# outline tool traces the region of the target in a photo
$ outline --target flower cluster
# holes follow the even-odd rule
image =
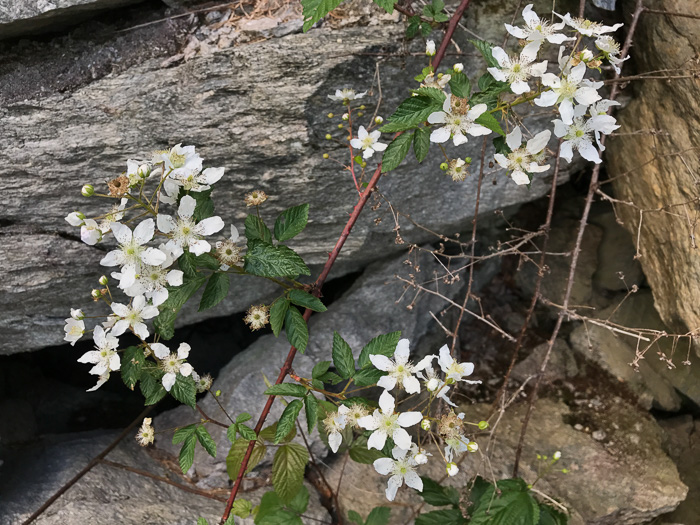
[[[383,450],[389,440],[393,445],[390,457],[383,457],[374,461],[374,468],[380,474],[390,476],[385,496],[390,500],[394,499],[398,489],[404,484],[422,492],[422,482],[416,471],[419,466],[428,462],[429,453],[420,445],[420,439],[416,444],[408,430],[420,423],[418,428],[430,432],[434,420],[437,424],[437,434],[444,440],[445,446],[443,457],[448,475],[455,475],[460,469],[452,462],[456,454],[477,450],[476,443],[466,437],[463,428],[464,413],[457,415],[452,411],[438,419],[432,419],[429,415],[433,402],[439,399],[455,407],[447,396],[450,386],[458,382],[481,383],[465,379],[475,371],[473,363],[454,361],[447,346],[443,346],[437,355],[429,355],[414,364],[410,360],[409,340],[400,339],[392,356],[370,353],[369,358],[374,367],[385,374],[377,381],[377,386],[385,389],[378,400],[379,407],[370,414],[361,404],[339,405],[337,412],[331,412],[324,421],[330,448],[336,453],[343,440],[342,432],[349,426],[370,432],[367,442],[367,449]],[[396,412],[396,398],[390,392],[401,388],[408,394],[420,394],[422,383],[429,395],[427,407],[422,411]],[[439,372],[431,366],[437,361]]]
[[[129,331],[140,339],[145,356],[154,358],[162,386],[169,392],[179,376],[196,379],[198,388],[212,382],[208,375],[201,379],[186,361],[191,348],[183,343],[175,353],[159,342],[147,342],[151,333],[146,323],[159,315],[159,307],[167,301],[171,290],[184,284],[183,270],[172,268],[176,260],[186,252],[194,256],[209,254],[220,263],[220,270],[225,271],[241,261],[237,229],[232,225],[229,239],[217,242],[214,249],[206,238],[222,230],[225,224],[219,216],[197,217],[198,195],[207,190],[223,176],[224,168],[203,168],[203,160],[193,147],[179,144],[170,149],[156,152],[150,161],[128,160],[126,172],[108,183],[109,193],[100,196],[119,199],[103,216],[88,218],[80,212],[72,212],[65,218],[68,223],[81,229],[81,238],[86,244],[93,245],[106,240],[111,232],[116,245],[100,261],[101,265],[116,270],[110,274],[117,285],[111,288],[105,275],[99,281],[105,288],[92,290],[93,299],[107,303],[111,311],[106,320],[92,329],[95,349],[84,354],[78,361],[94,365],[90,373],[99,376],[98,384],[89,390],[97,389],[108,380],[111,372],[119,371],[122,365],[118,351],[120,345],[119,337]],[[74,345],[86,332],[85,316],[81,310],[73,310],[65,325],[65,340]],[[144,188],[152,179],[155,189],[150,200],[144,196]],[[81,191],[86,196],[98,195],[90,184]],[[174,214],[163,213],[160,208],[169,205],[176,207]],[[127,299],[120,301],[113,296],[120,291]]]

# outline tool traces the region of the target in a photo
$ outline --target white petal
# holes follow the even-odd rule
[[[414,394],[420,392],[420,383],[416,377],[412,376],[408,376],[403,379],[403,384],[405,391],[409,394]]]
[[[529,26],[536,26],[539,22],[539,18],[536,14],[532,9],[533,4],[528,4],[523,10],[522,14],[523,18]]]
[[[211,249],[211,245],[207,241],[203,240],[191,240],[189,243],[189,251],[196,255],[200,255],[204,253],[208,253]]]
[[[140,338],[144,340],[148,338],[149,334],[147,327],[144,323],[140,322],[136,322],[133,326],[134,333]]]
[[[573,155],[572,145],[570,141],[564,141],[561,146],[560,151],[560,156],[570,162],[572,161]],[[556,129],[555,132],[556,134]]]
[[[494,46],[492,49],[492,54],[502,68],[506,68],[511,65],[510,59],[507,53],[500,47]]]
[[[363,157],[364,159],[368,159],[372,157],[375,151],[372,147],[368,147],[364,150]]]
[[[149,298],[150,298],[154,307],[160,306],[162,304],[168,299],[169,293],[166,288],[161,288],[155,290],[149,294]]]
[[[365,127],[364,126],[360,126],[358,130],[358,136],[360,140],[364,139],[368,137],[368,133]]]
[[[525,172],[518,170],[514,170],[511,175],[512,180],[518,185],[527,185],[531,182],[529,177]]]
[[[386,150],[386,149],[388,146],[387,144],[378,142],[375,142],[372,147],[375,151],[379,151],[380,152]]]
[[[402,428],[397,428],[393,433],[392,437],[397,446],[403,449],[410,449],[412,441],[410,436],[406,430]]]
[[[381,409],[384,414],[393,414],[395,407],[395,400],[393,396],[386,391],[384,391],[381,395],[379,399],[379,405]]]
[[[383,475],[387,475],[393,471],[394,465],[394,461],[390,458],[380,458],[374,461],[373,465],[377,473]]]
[[[150,347],[154,354],[160,359],[165,359],[170,355],[170,351],[168,347],[161,343],[151,343]]]
[[[170,270],[166,276],[167,283],[171,286],[179,286],[183,284],[183,272],[180,270]]]
[[[169,372],[164,375],[162,379],[162,383],[165,390],[169,392],[174,384],[176,379],[176,375],[173,373]]]
[[[125,244],[131,241],[132,237],[132,233],[130,228],[120,223],[111,223],[111,229],[114,234],[115,238],[119,244]]]
[[[507,169],[511,166],[510,165],[507,158],[502,154],[498,153],[493,156],[496,161],[502,168]]]
[[[529,62],[533,62],[536,58],[542,43],[542,40],[538,39],[529,43],[525,46],[521,52],[521,59],[525,59]],[[534,76],[538,76],[545,72],[543,70],[536,75],[533,71],[532,74]],[[546,70],[547,61],[544,62],[545,67],[544,69]],[[539,71],[539,66],[537,70]]]
[[[124,254],[121,250],[113,250],[103,257],[100,262],[101,265],[110,267],[117,266],[123,264],[125,259]]]
[[[372,415],[368,415],[358,419],[357,422],[359,426],[368,430],[376,430],[379,425],[378,419]]]
[[[368,449],[374,448],[378,450],[382,450],[386,442],[387,436],[386,432],[382,430],[375,430],[371,435],[368,440],[367,445],[368,443]]]
[[[225,169],[226,168],[221,167],[217,168],[209,168],[205,169],[202,173],[205,185],[209,185],[213,184],[221,179],[224,173]]]
[[[120,360],[119,355],[115,353],[115,354],[111,355],[109,359],[109,366],[110,370],[115,371],[120,370]]]
[[[195,210],[196,206],[196,201],[192,196],[186,195],[180,200],[180,204],[178,210],[178,215],[182,218],[191,218]]]
[[[189,344],[185,343],[181,343],[178,348],[177,353],[178,359],[184,359],[188,358],[191,348]]]
[[[423,487],[423,483],[419,475],[414,471],[408,471],[404,476],[404,480],[407,485],[412,488],[422,493]]]
[[[436,129],[431,132],[430,138],[430,142],[437,143],[443,143],[450,139],[450,131],[445,127],[441,127],[443,128]]]
[[[433,355],[428,355],[418,362],[414,368],[415,369],[413,370],[417,372],[423,370],[429,366],[430,366],[432,362],[437,356]]]
[[[121,317],[126,317],[129,313],[129,308],[125,305],[120,303],[116,303],[114,301],[111,305],[112,311],[117,315]],[[116,334],[114,335],[118,335],[120,334]]]
[[[218,216],[214,216],[202,220],[195,226],[194,230],[201,235],[211,235],[220,231],[224,228],[224,221]]]
[[[578,145],[578,151],[584,159],[591,161],[597,164],[601,163],[602,161],[596,148],[589,142],[584,142]]]
[[[398,489],[402,484],[402,478],[397,475],[390,477],[387,484],[387,488],[385,492],[386,497],[390,501],[394,500]]]
[[[342,442],[342,436],[339,432],[335,431],[328,435],[328,442],[331,449],[335,454],[339,448],[339,447]]]
[[[539,133],[527,142],[526,150],[529,154],[533,155],[538,153],[542,151],[546,146],[551,137],[551,133],[548,129]]]
[[[453,143],[456,147],[460,145],[468,142],[468,138],[464,134],[460,132],[461,133],[456,133],[453,137]]]
[[[150,319],[159,315],[159,311],[157,307],[153,306],[147,306],[142,310],[141,315],[143,319]]]
[[[109,374],[106,374],[102,376],[101,375],[96,385],[89,389],[85,391],[90,392],[91,392],[96,390],[101,387],[104,383],[106,383],[109,378]]]
[[[85,363],[94,364],[100,362],[100,352],[96,351],[89,351],[80,357],[77,361],[81,363]]]
[[[511,86],[512,91],[516,94],[520,94],[525,93],[530,91],[530,87],[528,83],[525,81],[517,81],[511,84]]]
[[[544,91],[539,97],[534,100],[535,104],[540,107],[549,107],[555,105],[558,99],[558,95],[553,91]]]
[[[477,104],[470,109],[467,113],[466,117],[470,120],[474,121],[480,116],[487,111],[488,108],[486,104]]]
[[[143,221],[134,229],[133,236],[134,240],[140,245],[145,244],[152,239],[154,234],[155,226],[153,219],[149,218],[149,219]]]
[[[149,247],[141,254],[141,260],[145,263],[152,266],[159,266],[165,262],[167,258],[166,254],[157,248]]]
[[[180,368],[179,372],[181,375],[186,377],[189,376],[193,373],[193,370],[192,366],[188,363],[184,363]]]
[[[522,29],[518,27],[513,26],[509,24],[505,24],[505,27],[508,33],[515,37],[520,39],[524,39],[527,38],[528,34]]]
[[[568,76],[568,80],[576,84],[580,83],[586,71],[587,67],[584,62],[580,62],[579,64],[572,68],[570,73]]]
[[[522,140],[522,133],[520,127],[516,126],[506,137],[506,143],[511,150],[516,150],[521,146]]]
[[[542,84],[548,87],[556,88],[560,86],[561,82],[559,78],[553,73],[544,73],[541,78]],[[551,92],[545,92],[541,95],[543,96],[547,93],[550,93],[556,96],[556,94]],[[552,105],[551,103],[547,105]]]
[[[395,376],[387,375],[382,377],[377,381],[377,386],[386,390],[384,391],[389,391],[393,389],[396,385],[397,379]]]
[[[559,106],[559,110],[562,120],[566,124],[571,125],[573,122],[574,111],[573,104],[571,100],[563,100]]]
[[[157,222],[158,230],[164,233],[169,233],[176,229],[177,225],[173,218],[169,215],[159,214],[157,217]]]
[[[428,122],[432,124],[443,123],[447,122],[446,121],[446,113],[443,111],[439,111],[441,112],[437,112],[431,113],[428,117]]]
[[[130,325],[128,321],[126,320],[120,320],[116,322],[112,328],[111,333],[116,336],[122,335],[128,328]]]
[[[410,353],[410,343],[408,339],[401,339],[398,343],[395,350],[394,355],[397,364],[403,364],[407,363]]]
[[[353,138],[350,142],[351,146],[356,149],[361,149],[363,145],[361,140],[357,138]]]
[[[589,105],[601,99],[601,97],[594,88],[588,87],[580,87],[575,93],[574,97],[579,104]]]
[[[449,348],[445,345],[439,349],[439,356],[438,363],[443,370],[444,371],[452,365],[454,361],[450,354]]]
[[[398,422],[400,426],[405,427],[413,426],[421,421],[423,417],[421,412],[413,411],[415,412],[405,412],[400,414],[398,418]]]
[[[506,81],[507,77],[506,76],[500,69],[494,67],[491,67],[487,68],[488,72],[497,80],[502,82]]]

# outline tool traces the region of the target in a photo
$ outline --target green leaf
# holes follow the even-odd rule
[[[291,249],[283,245],[274,246],[256,239],[248,241],[248,249],[245,259],[244,267],[247,273],[264,277],[293,277],[299,275],[310,275],[310,271],[301,258]]]
[[[382,160],[382,173],[385,173],[397,168],[406,156],[411,146],[412,140],[412,134],[408,133],[403,133],[391,142],[384,153]]]
[[[394,4],[395,4],[397,0],[373,0],[375,4],[376,4],[383,9],[389,14],[392,14],[394,9]]]
[[[316,379],[328,372],[331,362],[329,361],[321,361],[314,366],[312,370],[312,379]]]
[[[448,505],[459,506],[459,493],[452,487],[444,487],[428,477],[421,476],[423,483],[423,489],[421,495],[426,503],[435,506],[443,506]]]
[[[255,431],[246,425],[242,424],[237,424],[238,431],[242,438],[251,441],[258,439]]]
[[[421,32],[424,37],[427,37],[432,31],[432,27],[429,23],[424,21],[425,22],[421,22]]]
[[[497,133],[502,136],[505,136],[505,134],[497,120],[493,116],[491,113],[485,112],[480,115],[474,122],[483,126]]]
[[[293,304],[310,309],[316,312],[325,312],[327,309],[320,300],[320,299],[302,290],[294,289],[289,292],[289,298]]]
[[[154,319],[154,326],[156,331],[161,338],[166,340],[171,339],[174,335],[174,325],[177,314],[186,301],[203,285],[206,280],[206,276],[199,276],[190,280],[186,279],[180,287],[168,287],[169,297],[163,304],[159,306],[160,314]]]
[[[211,436],[207,430],[203,425],[199,425],[196,429],[196,436],[198,440],[202,446],[207,452],[211,457],[216,457],[217,450],[216,443]]]
[[[260,438],[266,441],[274,442],[275,437],[278,425],[276,422],[271,425],[263,429],[260,433]],[[290,441],[295,437],[296,433],[296,426],[294,426],[285,437],[282,441],[286,443]]]
[[[145,371],[141,374],[139,386],[141,391],[144,396],[146,406],[155,404],[161,400],[167,393],[161,382],[148,372]]]
[[[386,374],[386,373],[373,367],[368,367],[358,371],[353,378],[354,382],[357,386],[368,386],[376,384],[382,376]]]
[[[198,222],[202,220],[214,216],[214,206],[213,201],[211,198],[212,189],[201,192],[189,192],[189,195],[194,198],[196,202],[196,206],[193,217]]]
[[[127,387],[133,391],[135,386],[139,379],[142,373],[143,366],[146,360],[144,353],[142,348],[131,346],[126,349],[122,358],[120,368],[122,380]]]
[[[308,506],[309,500],[309,494],[308,489],[303,485],[295,497],[288,503],[288,507],[292,510],[302,515],[306,510]]]
[[[333,362],[336,369],[342,378],[347,379],[351,377],[355,374],[355,363],[352,351],[348,343],[335,331],[333,335],[332,354]]]
[[[266,395],[289,396],[298,397],[305,397],[309,390],[302,385],[293,383],[281,383],[273,385],[267,389],[264,393]]]
[[[481,40],[469,40],[469,42],[473,44],[482,55],[487,64],[488,67],[499,67],[497,60],[493,57],[492,50],[493,46],[489,43]]]
[[[228,294],[230,282],[230,276],[226,273],[220,272],[216,272],[211,275],[202,296],[198,311],[202,311],[213,307],[223,300]]]
[[[520,479],[509,479],[496,482],[501,493],[494,495],[495,489],[493,485],[486,489],[476,505],[471,515],[470,525],[530,525],[539,521],[539,507],[529,491],[525,482]]]
[[[420,514],[415,521],[415,525],[456,525],[471,524],[471,521],[468,522],[462,515],[459,509],[453,509],[443,509]]]
[[[372,339],[361,351],[358,361],[358,366],[362,368],[371,363],[369,359],[369,354],[376,354],[383,355],[387,357],[392,357],[395,351],[401,336],[401,331],[397,331],[387,334],[378,336]]]
[[[179,464],[183,474],[186,474],[193,464],[194,458],[195,449],[197,441],[197,438],[193,432],[192,434],[188,435],[185,440],[179,454]]]
[[[238,430],[238,423],[234,423],[228,427],[227,430],[227,438],[231,443],[235,443],[236,437]]]
[[[470,102],[472,106],[478,104],[482,103],[486,104],[489,110],[493,110],[498,104],[499,95],[504,92],[510,90],[509,83],[496,81],[488,72],[479,78],[478,83],[479,88],[481,91],[472,96]]]
[[[416,15],[408,19],[408,23],[409,21],[406,31],[406,37],[409,39],[414,37],[418,33],[420,26],[421,21],[420,17]]]
[[[559,511],[548,505],[541,504],[539,505],[540,513],[540,517],[539,521],[537,525],[565,525],[568,523],[568,519],[567,515]]]
[[[172,397],[184,404],[189,405],[192,409],[196,408],[196,386],[193,378],[190,376],[185,377],[178,373],[176,376],[175,382],[170,391]]]
[[[418,96],[412,96],[403,101],[389,118],[390,123],[382,127],[380,131],[385,132],[393,132],[402,131],[414,128],[426,120],[431,113],[442,111],[442,102],[428,96],[422,95]]]
[[[302,400],[295,399],[288,404],[285,408],[277,424],[277,427],[275,432],[274,443],[277,444],[284,440],[291,430],[294,429],[296,420],[303,406]]]
[[[236,423],[243,423],[248,421],[252,419],[252,417],[249,413],[244,412],[242,413],[236,417]]]
[[[262,514],[259,513],[255,520],[255,525],[303,525],[303,522],[296,512],[279,507],[273,510],[268,513]]]
[[[318,413],[318,401],[313,394],[309,394],[304,398],[305,414],[306,415],[308,432],[311,433],[316,425],[317,421]]]
[[[415,76],[414,79],[415,80],[419,82],[422,82],[429,74],[434,73],[433,67],[430,65],[423,68],[420,74]]]
[[[303,12],[302,12],[304,21],[303,26],[303,32],[307,32],[313,25],[342,3],[342,0],[302,0]]]
[[[305,447],[296,443],[289,443],[278,448],[273,460],[272,473],[272,481],[275,491],[283,503],[289,503],[297,494],[301,489],[303,485],[304,475],[305,469],[309,459],[308,451]]]
[[[454,72],[453,70],[449,83],[452,94],[458,97],[468,99],[471,95],[471,85],[468,77],[462,72]]]
[[[172,440],[172,444],[177,444],[181,443],[187,439],[191,435],[195,434],[197,426],[196,424],[191,424],[184,427],[178,429],[174,432]]]
[[[240,517],[244,519],[250,516],[252,509],[252,505],[250,501],[241,498],[237,498],[234,502],[231,509],[231,514]],[[232,525],[234,525],[233,522],[232,520]]]
[[[197,521],[197,525],[209,525],[207,520],[205,518],[201,517],[199,517]]]
[[[432,87],[422,87],[412,91],[415,94],[429,98],[433,103],[435,105],[439,106],[441,111],[446,98],[445,93],[440,89]]]
[[[283,242],[292,238],[299,234],[306,226],[308,221],[309,207],[308,203],[289,208],[281,213],[276,220],[274,227],[274,233],[275,237],[278,241]]]
[[[221,264],[216,258],[209,253],[204,253],[199,255],[194,258],[195,263],[198,268],[206,268],[212,270],[217,270],[220,268]]]
[[[324,383],[328,383],[332,385],[335,385],[343,381],[343,378],[333,372],[327,372],[318,378]]]
[[[285,320],[285,329],[288,341],[300,352],[304,353],[309,337],[307,324],[302,315],[297,308],[290,306],[286,313]]]
[[[289,300],[285,297],[280,297],[273,302],[270,311],[270,322],[274,335],[277,337],[282,330],[287,310],[290,304]]]
[[[389,522],[391,509],[388,507],[379,506],[381,507],[375,507],[369,514],[365,523],[365,525],[388,525]]]
[[[235,441],[230,449],[226,459],[227,472],[231,480],[235,480],[241,467],[243,458],[251,441],[241,438]],[[254,446],[245,474],[249,473],[256,466],[257,466],[264,456],[267,448],[261,439],[256,439]]]
[[[495,152],[500,154],[507,155],[512,152],[509,146],[507,145],[505,137],[499,136],[492,140],[495,150]]]
[[[430,143],[429,139],[430,135],[429,131],[425,128],[417,128],[414,134],[413,145],[414,153],[418,162],[422,162],[426,157],[429,151]]]
[[[384,457],[384,455],[381,451],[374,449],[368,449],[367,440],[365,436],[361,435],[353,441],[349,449],[350,458],[357,463],[366,464],[372,464],[377,459]]]
[[[185,251],[178,259],[178,266],[183,273],[185,278],[191,279],[195,277],[197,272],[196,269],[195,255],[188,251]]]
[[[254,214],[249,214],[245,221],[245,235],[248,240],[257,239],[270,244],[272,243],[272,234],[261,218]]]

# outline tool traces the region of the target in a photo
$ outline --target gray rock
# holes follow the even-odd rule
[[[559,379],[563,379],[575,377],[579,371],[572,350],[565,341],[558,339],[555,343],[543,379],[550,382]],[[525,381],[526,379],[539,373],[540,366],[543,360],[547,350],[548,344],[544,343],[532,349],[528,356],[514,366],[512,373],[512,377],[519,381]]]
[[[0,353],[14,353],[61,342],[63,321],[70,307],[83,306],[96,278],[104,270],[95,264],[103,251],[82,245],[62,217],[77,208],[89,215],[99,213],[98,201],[81,198],[78,190],[84,182],[106,180],[122,171],[128,158],[148,156],[151,150],[180,142],[196,144],[209,165],[225,166],[228,171],[216,189],[217,213],[240,226],[247,212],[241,201],[245,193],[258,186],[271,196],[262,213],[269,219],[289,206],[303,202],[311,203],[311,224],[292,244],[311,265],[324,263],[356,200],[351,181],[335,163],[321,159],[323,151],[341,159],[346,149],[330,145],[323,136],[330,131],[341,140],[343,135],[325,115],[343,111],[326,97],[339,87],[371,88],[376,70],[375,52],[395,51],[404,26],[391,23],[369,32],[364,28],[325,29],[196,55],[191,60],[163,70],[162,59],[154,59],[71,92],[29,102],[11,104],[0,110],[0,187],[5,197],[0,224],[5,244],[15,246],[15,254],[5,250],[1,257],[11,262],[0,269],[0,327],[7,335],[0,343]],[[381,181],[379,188],[399,212],[411,214],[412,220],[434,231],[462,231],[469,224],[474,209],[476,176],[459,185],[445,178],[435,164],[411,161]],[[394,223],[387,219],[377,226],[373,221],[388,214],[384,207],[366,211],[356,225],[332,275],[356,270],[396,249]],[[385,116],[406,96],[413,77],[424,65],[421,57],[388,57],[381,66],[383,93],[382,112]],[[511,184],[504,175],[483,186],[480,208],[483,214],[543,196],[549,185],[546,173],[528,189]],[[502,27],[491,10],[486,17],[477,8],[473,12],[481,37],[501,39]],[[400,217],[401,235],[409,242],[422,243],[435,237]],[[253,301],[243,294],[198,318],[242,311]],[[526,125],[533,132],[551,125],[550,114],[542,113]],[[479,159],[480,140],[473,140],[459,152]],[[479,61],[466,61],[470,77],[481,74]],[[184,312],[181,323],[192,322],[194,312]],[[374,90],[366,100],[370,107],[377,102]]]
[[[640,261],[653,292],[656,307],[665,324],[678,334],[700,328],[700,267],[698,263],[697,234],[695,221],[697,174],[700,169],[700,158],[697,153],[700,143],[700,135],[695,124],[700,118],[700,85],[692,78],[666,81],[644,81],[637,85],[637,96],[619,115],[619,123],[627,130],[654,130],[650,133],[620,135],[612,138],[609,143],[607,172],[613,181],[613,190],[616,198],[635,205],[616,205],[616,209],[625,226],[635,238],[639,235]],[[700,20],[682,17],[656,16],[652,19],[642,16],[636,33],[634,58],[639,71],[684,68],[696,57],[700,46]],[[700,15],[700,4],[694,0],[652,0],[644,5],[649,8],[667,10]],[[631,13],[633,2],[627,1],[625,10]],[[638,210],[661,210],[665,210],[642,213]]]
[[[633,239],[629,232],[617,222],[613,212],[599,214],[592,218],[591,222],[602,229],[602,238],[598,248],[598,265],[593,277],[593,283],[604,290],[617,291],[625,291],[635,285],[640,286],[644,278],[640,264],[634,257],[636,251],[633,243]]]
[[[61,28],[73,25],[102,11],[121,7],[136,3],[140,0],[0,0],[0,39],[4,39],[50,31],[54,32]]]

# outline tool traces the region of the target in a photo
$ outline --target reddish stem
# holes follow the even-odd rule
[[[460,4],[454,13],[449,22],[445,35],[437,52],[433,60],[433,69],[436,71],[445,54],[455,30],[463,14],[470,2],[470,0],[462,0]]]

